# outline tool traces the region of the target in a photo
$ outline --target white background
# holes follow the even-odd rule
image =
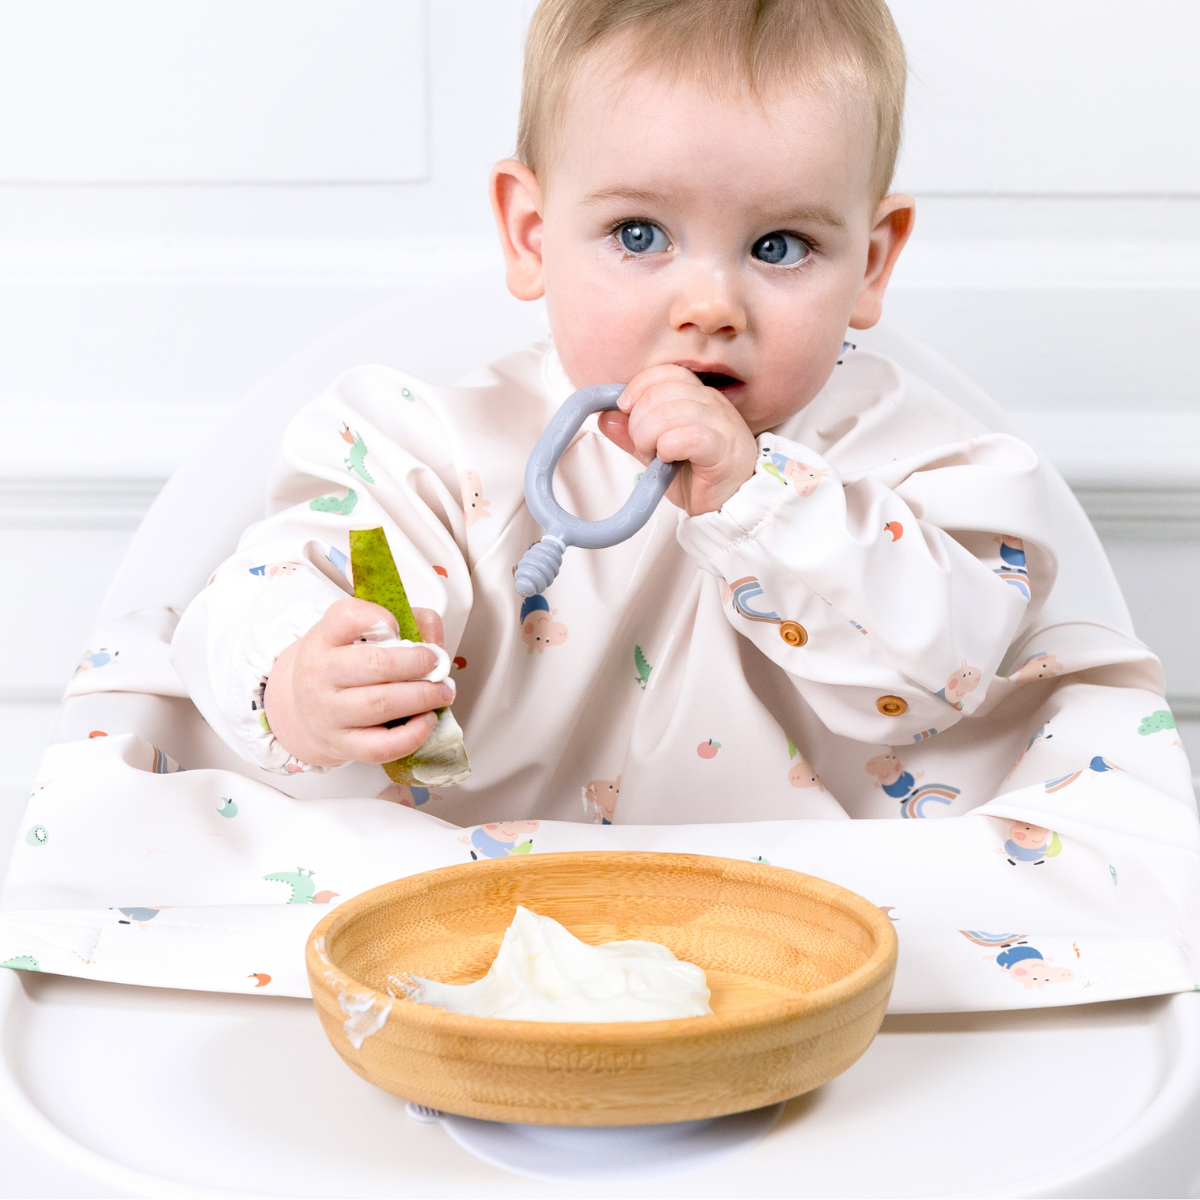
[[[193,437],[275,365],[325,331],[415,283],[453,276],[497,259],[484,190],[489,164],[513,149],[523,30],[532,4],[521,0],[0,0],[0,540],[5,586],[0,591],[0,792],[11,810],[27,787],[61,687],[78,659],[92,614],[140,514]],[[1165,660],[1170,693],[1193,738],[1200,706],[1200,138],[1200,5],[1188,0],[893,1],[912,64],[907,141],[896,183],[918,195],[918,229],[894,282],[886,318],[932,345],[986,386],[1064,470],[1104,535],[1142,634]]]

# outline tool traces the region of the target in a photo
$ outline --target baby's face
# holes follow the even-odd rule
[[[644,74],[629,76],[602,69],[602,59],[571,95],[557,141],[558,155],[541,186],[540,250],[545,293],[556,346],[568,376],[576,386],[627,381],[647,367],[674,362],[690,369],[728,396],[754,434],[773,427],[806,405],[824,385],[836,363],[848,324],[873,325],[882,295],[861,297],[895,239],[878,237],[879,211],[869,189],[875,133],[869,113],[812,93],[787,91],[756,100]]]

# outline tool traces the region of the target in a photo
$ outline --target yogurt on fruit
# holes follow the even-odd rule
[[[704,970],[696,965],[678,960],[667,947],[652,942],[629,940],[593,946],[580,941],[556,921],[519,906],[497,956],[485,977],[468,985],[454,985],[415,976],[392,979],[412,1000],[461,1014],[516,1020],[571,1022],[645,1021],[712,1015]]]

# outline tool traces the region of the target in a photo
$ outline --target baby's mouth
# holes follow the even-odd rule
[[[695,371],[696,375],[705,386],[719,390],[723,390],[740,385],[743,381],[729,374],[715,371]]]

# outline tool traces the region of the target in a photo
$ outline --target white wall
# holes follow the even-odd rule
[[[526,0],[0,0],[0,553],[9,565],[0,598],[0,789],[24,788],[58,692],[77,659],[94,608],[138,517],[191,440],[269,369],[324,331],[409,286],[497,261],[483,189],[489,164],[512,149]],[[1200,599],[1200,185],[1200,77],[1189,58],[1200,39],[1200,6],[1188,0],[1010,0],[1005,5],[942,0],[892,0],[913,64],[907,145],[896,182],[919,196],[918,231],[895,280],[887,318],[930,343],[984,384],[1062,466],[1104,534],[1142,632],[1164,659],[1177,709],[1200,721],[1200,640],[1192,620]]]

